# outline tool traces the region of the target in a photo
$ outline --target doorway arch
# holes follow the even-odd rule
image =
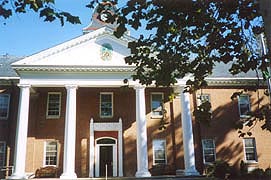
[[[98,177],[102,177],[106,175],[115,177],[117,176],[117,139],[110,137],[102,137],[95,140],[95,176]]]

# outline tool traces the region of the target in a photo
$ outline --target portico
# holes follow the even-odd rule
[[[136,171],[134,175],[137,177],[147,177],[152,175],[149,170],[151,164],[149,155],[151,150],[148,146],[147,118],[146,95],[145,89],[147,88],[132,80],[131,76],[135,67],[125,64],[124,59],[129,53],[127,45],[132,38],[128,36],[118,39],[112,36],[114,30],[107,28],[102,28],[95,31],[72,40],[55,47],[26,58],[13,64],[13,68],[20,74],[20,86],[21,92],[18,119],[18,125],[16,133],[16,145],[14,167],[14,172],[10,178],[15,179],[21,179],[26,177],[25,167],[26,157],[29,111],[30,95],[31,89],[40,88],[51,88],[53,87],[65,89],[65,106],[61,108],[65,111],[63,141],[63,165],[60,179],[74,179],[78,177],[76,170],[76,147],[78,132],[77,123],[84,121],[89,121],[87,131],[90,135],[86,138],[89,148],[87,164],[89,177],[96,177],[100,175],[99,160],[99,155],[101,147],[111,146],[114,153],[112,162],[113,172],[112,176],[125,176],[124,160],[130,157],[124,157],[126,148],[123,127],[123,122],[135,120],[136,128]],[[119,117],[112,116],[110,121],[104,119],[105,122],[102,122],[103,117],[95,117],[89,116],[88,119],[80,117],[81,112],[78,108],[78,91],[82,88],[99,88],[107,93],[107,88],[114,88],[119,92],[122,86],[127,86],[133,90],[133,102],[136,102],[132,106],[135,110],[135,116],[131,114],[131,119],[124,118],[120,111]],[[185,171],[186,175],[197,175],[195,164],[193,136],[190,109],[189,94],[184,94],[182,89],[185,85],[179,85],[181,97],[182,117],[183,128]],[[99,50],[105,44],[113,49],[109,50],[111,59],[104,60],[99,57]],[[95,132],[105,132],[114,131],[118,133],[116,137],[104,136],[95,139]],[[88,110],[90,114],[96,111],[94,106]],[[111,139],[110,143],[102,143],[102,139]],[[128,80],[128,84],[123,82],[124,78]],[[107,149],[106,152],[112,152]]]

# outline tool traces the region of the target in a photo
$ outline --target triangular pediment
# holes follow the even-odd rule
[[[120,67],[130,67],[125,63],[124,58],[130,54],[128,47],[128,42],[136,39],[126,35],[121,38],[116,38],[113,34],[113,29],[106,27],[104,27],[97,30],[68,41],[56,46],[27,57],[11,65],[20,72],[20,68],[35,68],[39,67],[39,69],[45,68],[60,67],[90,67],[105,67],[109,68]]]

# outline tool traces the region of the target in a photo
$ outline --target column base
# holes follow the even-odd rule
[[[28,179],[26,175],[27,174],[19,174],[13,173],[12,175],[7,178],[10,179]]]
[[[60,177],[60,179],[77,179],[77,175],[74,173],[63,173]]]
[[[179,176],[199,176],[200,175],[198,171],[194,168],[189,168],[191,169],[184,169],[186,170],[180,169],[176,170],[176,175]]]
[[[137,177],[151,177],[151,175],[149,171],[148,170],[146,171],[137,171],[135,175]]]

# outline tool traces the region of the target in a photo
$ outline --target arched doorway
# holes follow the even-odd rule
[[[107,176],[111,177],[114,176],[114,177],[117,176],[117,141],[115,138],[109,137],[103,137],[95,140],[95,176],[98,177],[105,177],[107,172]]]

